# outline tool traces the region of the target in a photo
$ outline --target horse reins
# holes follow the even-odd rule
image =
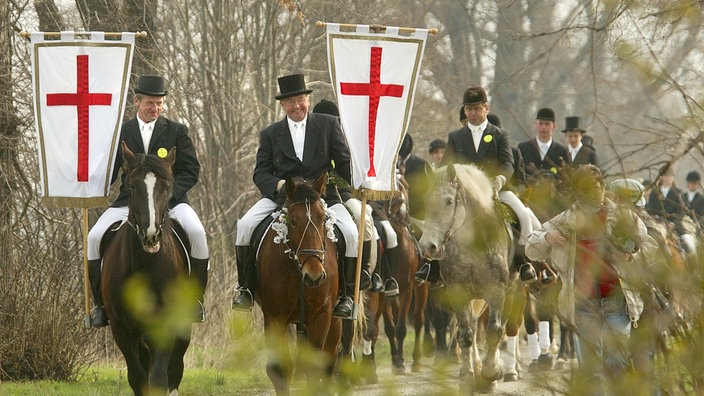
[[[304,229],[302,235],[305,235],[311,224],[321,242],[322,250],[318,249],[300,249],[303,242],[303,237],[299,242],[297,247],[295,250],[290,246],[289,241],[286,241],[286,246],[289,252],[289,258],[295,262],[300,272],[301,271],[306,262],[310,259],[314,257],[320,260],[324,266],[325,260],[325,243],[320,231],[317,226],[313,223],[311,213],[311,205],[310,201],[306,199],[304,202],[294,202],[289,204],[288,207],[289,207],[299,204],[305,204],[307,221]],[[302,262],[300,259],[301,254],[309,255]]]

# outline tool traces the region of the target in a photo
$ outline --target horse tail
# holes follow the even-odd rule
[[[367,298],[367,292],[359,292],[358,311],[357,316],[354,327],[351,345],[360,346],[364,340],[363,336],[365,332],[367,325],[367,318],[365,312],[365,302]]]

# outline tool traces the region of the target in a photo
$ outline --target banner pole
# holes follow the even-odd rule
[[[90,294],[89,271],[87,255],[87,246],[88,224],[88,208],[84,206],[82,210],[83,224],[83,253],[84,283],[84,300],[85,304],[84,327],[88,329],[92,327],[91,319],[90,314]]]
[[[353,302],[352,319],[353,321],[357,321],[360,292],[359,287],[361,275],[363,245],[366,216],[367,196],[366,191],[363,187],[360,191],[361,195],[361,205],[362,205],[358,229],[358,236],[357,257],[355,273],[354,294]]]
[[[45,38],[57,38],[61,37],[61,32],[42,32]],[[105,32],[104,35],[105,37],[114,38],[120,38],[124,32]],[[72,32],[76,38],[86,36],[90,36],[91,32]],[[135,38],[146,38],[148,35],[148,33],[144,31],[135,32]],[[21,38],[29,39],[31,33],[27,31],[21,31],[19,34]]]
[[[339,26],[344,29],[356,29],[361,25],[356,24],[352,24],[340,23]],[[368,25],[372,31],[383,31],[388,27],[383,25]],[[399,32],[404,33],[413,33],[418,28],[399,27]],[[318,27],[325,27],[328,23],[320,21],[316,21],[315,26]],[[428,32],[432,34],[437,34],[439,29],[435,28],[428,28]]]

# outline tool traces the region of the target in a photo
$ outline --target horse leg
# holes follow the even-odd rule
[[[518,334],[523,318],[523,313],[526,300],[526,286],[518,285],[506,300],[505,311],[507,316],[506,331],[506,350],[503,359],[504,382],[515,381],[519,379],[518,366],[518,358],[517,354],[518,348]]]
[[[405,372],[404,361],[405,363],[404,352],[404,344],[407,333],[407,326],[408,316],[413,296],[413,290],[411,287],[412,284],[408,284],[408,288],[402,287],[401,290],[401,295],[402,293],[400,304],[398,304],[394,316],[396,318],[395,323],[395,333],[397,345],[397,358]]]
[[[365,310],[366,320],[366,325],[363,336],[364,340],[363,344],[362,363],[362,374],[365,379],[367,384],[374,384],[378,383],[378,378],[376,372],[375,358],[374,351],[379,331],[378,324],[382,313],[383,303],[379,293],[368,293],[368,297]]]
[[[168,371],[171,353],[168,349],[172,349],[173,345],[170,345],[170,347],[165,349],[157,349],[154,354],[153,364],[149,376],[149,387],[150,393],[158,393],[167,390],[168,386]]]
[[[278,396],[290,395],[290,382],[292,371],[292,363],[288,343],[287,327],[284,320],[276,321],[265,317],[265,338],[267,346],[269,350],[269,357],[267,361],[266,370],[267,374],[271,381]]]
[[[434,310],[433,303],[429,300],[426,306],[425,319],[423,326],[423,330],[424,330],[422,346],[423,346],[423,355],[427,357],[432,357],[435,353],[435,344],[436,342],[431,332],[431,327],[434,322]]]
[[[190,337],[186,338],[177,338],[172,351],[168,369],[168,386],[169,392],[173,393],[175,390],[178,394],[178,388],[182,379],[184,370],[184,364],[183,360],[190,343]]]
[[[487,301],[489,305],[489,321],[486,326],[486,338],[487,352],[482,366],[480,379],[482,379],[480,389],[483,390],[486,385],[486,392],[492,392],[496,389],[497,381],[502,376],[502,369],[499,350],[499,345],[504,336],[504,325],[502,321],[502,314],[505,302],[505,298],[499,291]]]
[[[136,337],[124,328],[113,322],[112,327],[113,337],[125,359],[127,369],[128,381],[135,395],[140,396],[144,395],[147,385],[147,372],[142,363],[140,350],[142,347],[142,341]]]
[[[308,331],[307,341],[312,349],[312,353],[306,363],[306,367],[308,386],[313,394],[318,394],[323,390],[328,388],[333,370],[337,353],[337,348],[340,342],[342,330],[342,326],[341,319],[337,318],[333,324],[331,310],[328,312],[322,312],[316,315],[310,315],[306,320],[306,324]]]
[[[461,365],[459,375],[459,388],[460,394],[472,394],[475,386],[473,357],[470,351],[474,344],[474,334],[470,327],[468,315],[465,310],[460,309],[455,312],[458,320],[457,341],[461,351],[460,355],[461,359]]]
[[[414,291],[415,303],[413,315],[413,320],[415,332],[415,338],[413,354],[412,372],[421,372],[421,358],[422,350],[420,333],[425,321],[424,315],[428,296],[429,285],[425,284],[414,286]]]
[[[395,321],[394,310],[398,309],[393,307],[398,305],[398,299],[394,299],[394,300],[386,302],[383,312],[384,320],[384,331],[389,341],[390,347],[390,351],[392,362],[392,372],[395,374],[403,374],[405,371],[402,360],[399,360],[399,350],[398,341],[396,337],[396,325]]]

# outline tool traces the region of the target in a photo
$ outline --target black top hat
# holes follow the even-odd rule
[[[325,99],[321,99],[321,101],[316,104],[313,108],[312,113],[320,113],[327,114],[335,116],[339,116],[339,110],[337,106],[334,102]]]
[[[446,147],[446,142],[443,140],[438,138],[431,141],[431,142],[429,146],[429,153],[431,153],[431,154],[436,150],[441,149],[445,149]]]
[[[701,176],[699,172],[695,171],[692,171],[687,174],[686,179],[687,182],[693,182],[691,183],[700,182],[701,180]]]
[[[545,107],[538,110],[537,114],[536,119],[541,120],[545,120],[555,122],[555,113],[553,109]]]
[[[279,100],[298,95],[311,93],[314,90],[306,88],[305,80],[303,74],[294,74],[292,75],[284,76],[278,78],[278,83],[280,91],[279,95],[274,97],[277,100]]]
[[[566,117],[565,122],[565,129],[562,130],[562,132],[566,132],[577,131],[583,133],[587,132],[583,129],[581,129],[579,125],[580,121],[580,117],[576,116],[569,116],[571,117]]]
[[[164,96],[168,94],[168,92],[165,88],[165,83],[163,77],[155,75],[143,75],[139,77],[137,87],[134,88],[135,93],[140,94],[151,96]]]
[[[500,128],[501,127],[501,123],[500,119],[497,115],[492,113],[488,113],[486,119],[487,117],[488,122],[495,126]]]
[[[486,92],[481,86],[475,85],[470,85],[465,91],[463,97],[463,104],[468,105],[479,104],[484,103],[488,101]]]

